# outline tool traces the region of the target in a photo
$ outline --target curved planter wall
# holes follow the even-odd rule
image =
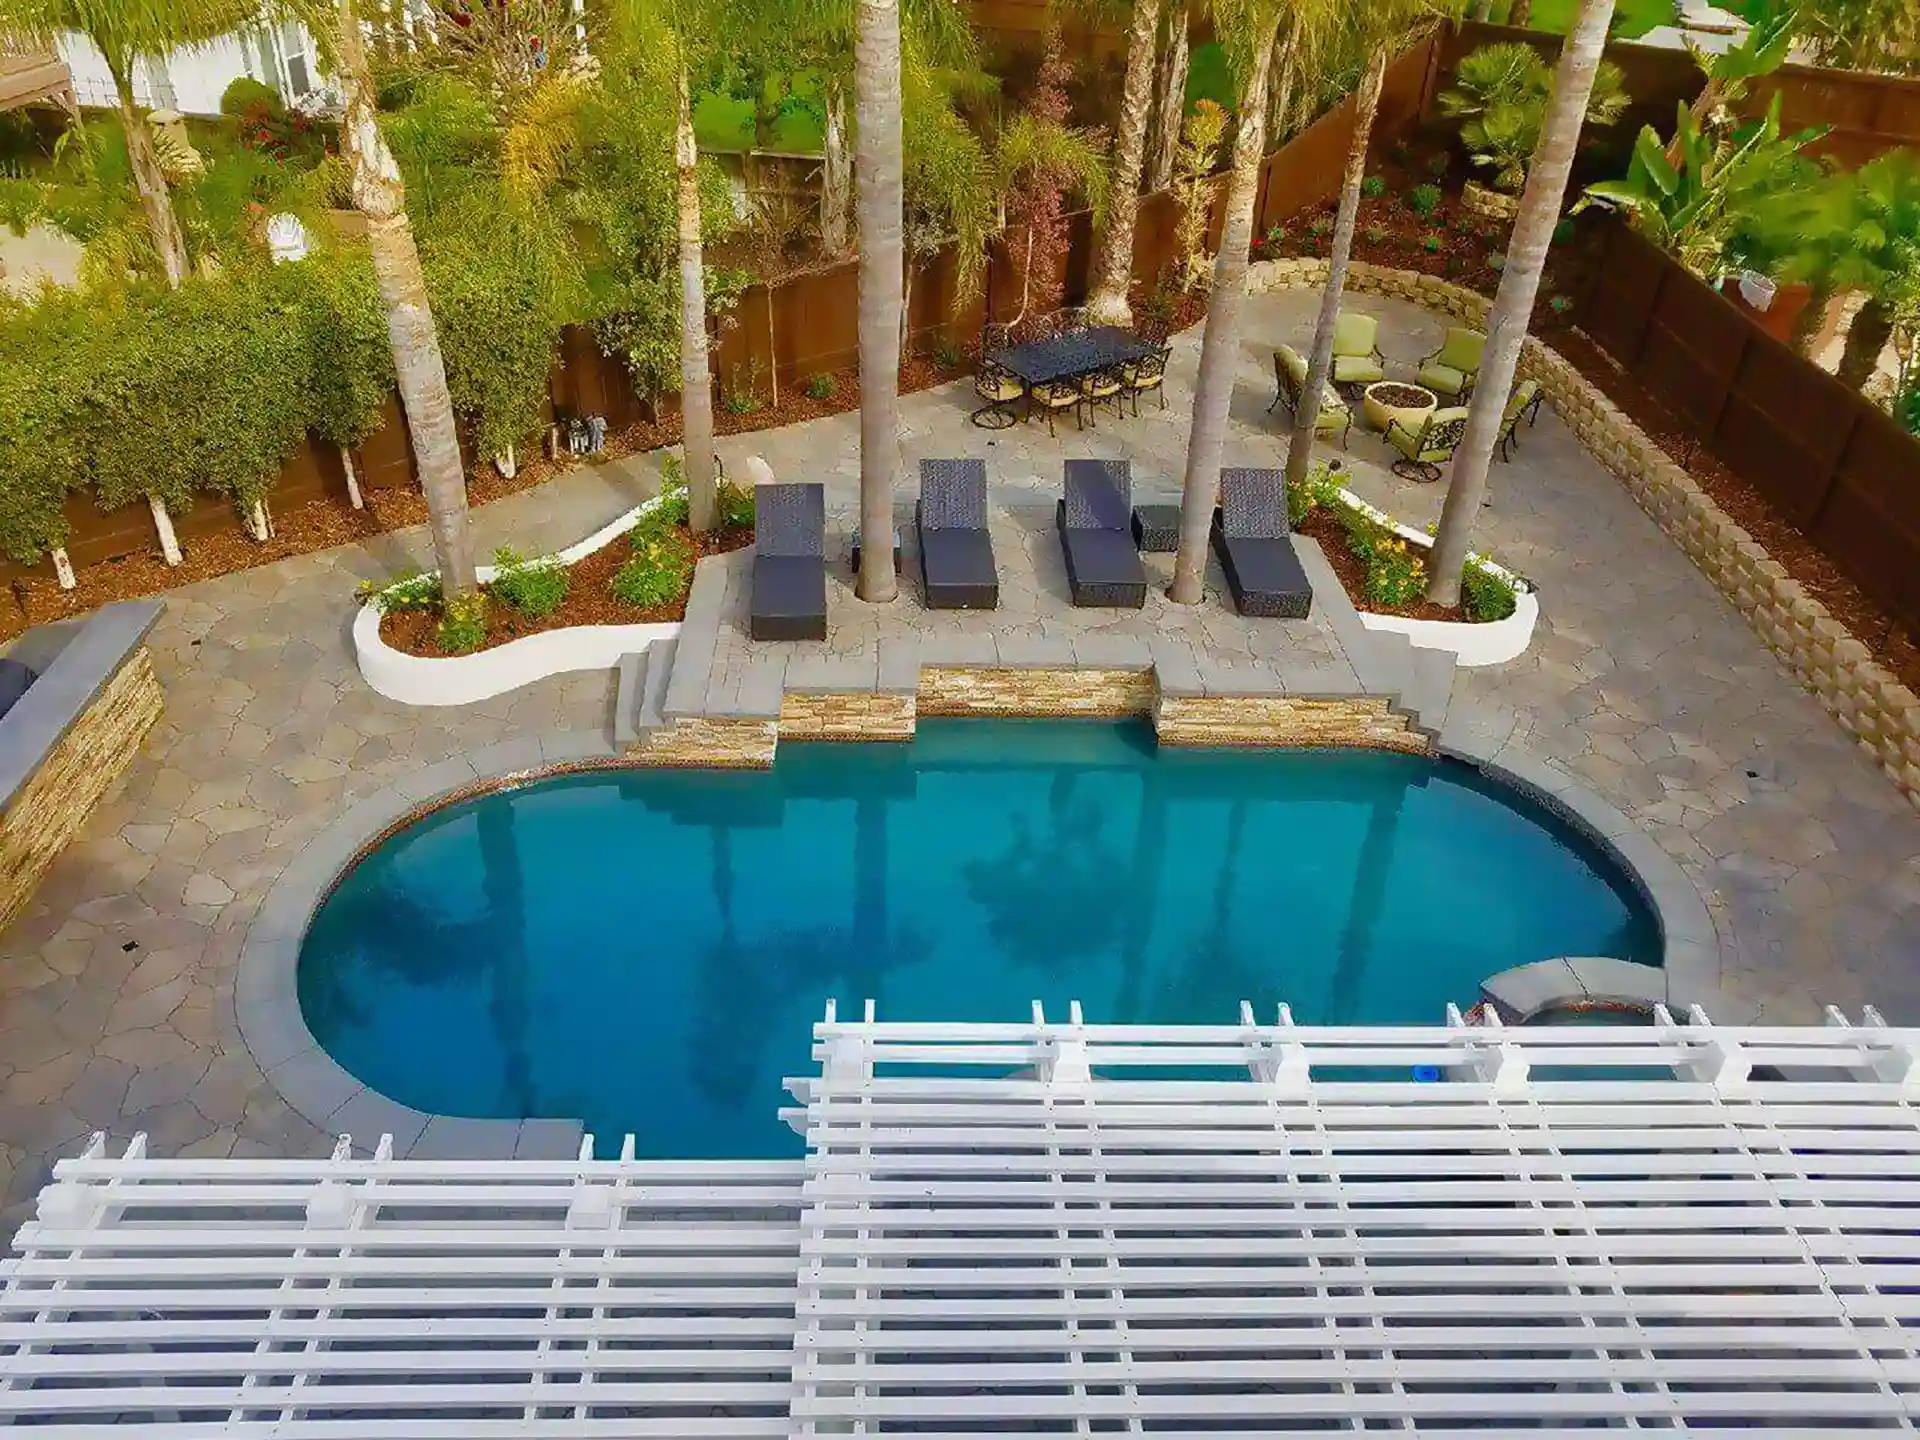
[[[410,705],[435,706],[464,704],[486,699],[553,674],[614,667],[624,655],[645,649],[653,641],[678,635],[679,621],[615,626],[575,626],[539,633],[470,655],[445,657],[420,657],[397,650],[380,640],[380,610],[370,601],[362,605],[352,627],[353,648],[361,674],[371,688],[385,697]],[[637,519],[661,503],[657,497],[633,508],[581,541],[553,556],[567,566],[597,551],[628,531]],[[479,566],[476,573],[483,582],[492,578],[495,566]]]
[[[1514,614],[1501,621],[1467,623],[1413,619],[1358,610],[1362,625],[1370,630],[1405,634],[1414,647],[1451,652],[1462,667],[1493,665],[1513,660],[1527,650],[1539,617],[1538,599],[1531,582],[1483,558],[1483,567],[1514,582],[1517,590]],[[1339,495],[1350,508],[1387,527],[1409,543],[1430,551],[1433,537],[1404,526],[1343,488]]]

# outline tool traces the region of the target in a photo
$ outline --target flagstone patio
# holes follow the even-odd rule
[[[428,795],[474,773],[492,746],[550,758],[610,753],[611,673],[560,676],[467,708],[412,711],[377,697],[359,681],[345,640],[356,582],[426,558],[421,532],[300,558],[174,592],[151,643],[169,708],[126,780],[46,878],[33,909],[0,938],[0,1176],[9,1227],[46,1177],[47,1162],[93,1130],[146,1131],[157,1154],[322,1154],[331,1140],[285,1105],[240,1041],[233,1019],[234,968],[245,931],[273,882],[348,803],[400,782]],[[1539,584],[1544,614],[1531,651],[1509,666],[1460,673],[1454,693],[1512,717],[1513,732],[1637,820],[1703,891],[1720,934],[1722,989],[1757,1014],[1787,1022],[1872,1001],[1897,1022],[1920,1021],[1920,817],[1761,647],[1744,623],[1549,412],[1497,473],[1480,545]],[[1049,439],[1042,426],[990,434],[967,425],[971,391],[958,385],[903,400],[906,459],[984,455],[1002,524],[1023,531],[1050,506],[1068,455],[1129,456],[1139,499],[1173,498],[1178,488],[1198,331],[1176,341],[1166,409]],[[556,548],[603,523],[647,494],[653,473],[643,460],[580,471],[476,513],[480,547]],[[1310,329],[1313,294],[1251,298],[1226,464],[1277,464],[1269,347]],[[843,537],[857,496],[857,419],[850,415],[722,442],[729,464],[761,452],[781,478],[825,480],[832,530]],[[1353,489],[1415,525],[1437,516],[1441,490],[1394,479],[1379,439],[1356,432],[1348,459]],[[1353,306],[1379,314],[1390,369],[1437,346],[1441,322],[1394,300],[1355,297]],[[1027,556],[1033,603],[1001,635],[1046,639],[1052,626],[1044,533],[1009,547]],[[1224,610],[1175,611],[1156,596],[1149,603],[1203,650]],[[861,605],[836,591],[836,616]]]

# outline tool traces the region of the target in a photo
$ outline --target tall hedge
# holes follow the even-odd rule
[[[364,437],[376,420],[391,377],[383,320],[365,256],[330,252],[293,265],[240,267],[169,290],[154,285],[51,294],[0,317],[0,551],[29,564],[66,539],[62,505],[71,492],[85,489],[105,511],[155,495],[177,510],[211,494],[243,508],[264,495],[309,428],[346,444]]]

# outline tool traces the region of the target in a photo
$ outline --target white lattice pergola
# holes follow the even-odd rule
[[[826,1022],[816,1028],[817,1077],[792,1082],[807,1157],[794,1163],[546,1162],[226,1161],[84,1158],[63,1163],[0,1277],[0,1420],[74,1434],[317,1437],[912,1435],[917,1440],[1059,1433],[1203,1438],[1364,1431],[1490,1437],[1639,1429],[1790,1437],[1914,1430],[1920,1411],[1920,1033],[1867,1023],[1802,1029],[1720,1029],[1694,1018],[1644,1028],[1310,1028],[1281,1024],[1161,1028],[1046,1023],[1011,1026]]]

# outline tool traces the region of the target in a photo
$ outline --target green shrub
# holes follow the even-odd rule
[[[752,487],[721,480],[716,489],[716,507],[719,526],[724,529],[751,529],[755,521],[755,499]]]
[[[805,383],[805,394],[816,400],[826,400],[834,394],[836,389],[836,383],[832,374],[816,374]]]
[[[962,365],[964,357],[959,349],[947,339],[941,338],[935,342],[932,348],[932,355],[936,363],[945,370],[956,370]]]
[[[571,585],[568,568],[553,556],[527,559],[508,547],[500,547],[493,556],[496,572],[488,587],[490,594],[528,616],[540,618],[553,614],[564,603]]]
[[[1336,473],[1325,463],[1312,464],[1303,478],[1289,487],[1288,495],[1290,523],[1297,526],[1318,507],[1336,505],[1342,485]],[[1342,505],[1342,513],[1347,513]]]
[[[1323,212],[1312,217],[1309,221],[1307,227],[1309,234],[1317,238],[1322,237],[1331,232],[1335,224],[1335,217]]]
[[[1444,237],[1438,230],[1424,235],[1421,240],[1422,248],[1429,253],[1438,253],[1444,248]]]
[[[359,598],[364,602],[371,602],[383,614],[432,611],[440,609],[443,599],[442,587],[437,574],[415,571],[386,584],[371,581],[363,582],[358,591]]]
[[[1488,269],[1498,273],[1503,271],[1507,262],[1507,258],[1504,252],[1492,251],[1487,254],[1485,263]]]
[[[445,654],[464,654],[480,648],[486,641],[487,598],[483,592],[476,591],[445,601],[436,635],[436,646]]]
[[[1423,184],[1415,187],[1407,196],[1407,204],[1410,211],[1417,217],[1423,220],[1431,219],[1438,211],[1442,197],[1438,187],[1430,184]]]
[[[1914,383],[1896,399],[1895,415],[1910,432],[1920,436],[1920,383]]]
[[[1405,539],[1369,522],[1350,534],[1362,537],[1351,541],[1354,552],[1366,565],[1366,593],[1372,604],[1389,608],[1398,608],[1414,603],[1423,593],[1427,579],[1424,554]]]
[[[1451,157],[1443,150],[1430,155],[1425,166],[1428,173],[1437,179],[1447,174],[1451,166]]]
[[[1462,603],[1466,613],[1476,621],[1489,622],[1507,619],[1514,613],[1517,601],[1516,590],[1510,582],[1470,560],[1462,570]]]
[[[1361,194],[1367,199],[1378,199],[1387,193],[1387,184],[1384,178],[1378,175],[1368,175],[1363,178],[1361,185]]]
[[[631,554],[614,576],[610,588],[617,600],[638,607],[655,607],[670,603],[684,593],[690,581],[695,557],[692,545],[681,532],[672,528],[637,525],[630,536]]]
[[[285,107],[281,95],[272,86],[248,76],[243,75],[234,79],[223,92],[219,104],[221,114],[231,117],[238,117],[253,109],[258,109],[268,114],[285,114]]]
[[[1377,224],[1371,224],[1364,230],[1364,235],[1369,244],[1378,245],[1384,243],[1388,237],[1389,232],[1384,226]]]

